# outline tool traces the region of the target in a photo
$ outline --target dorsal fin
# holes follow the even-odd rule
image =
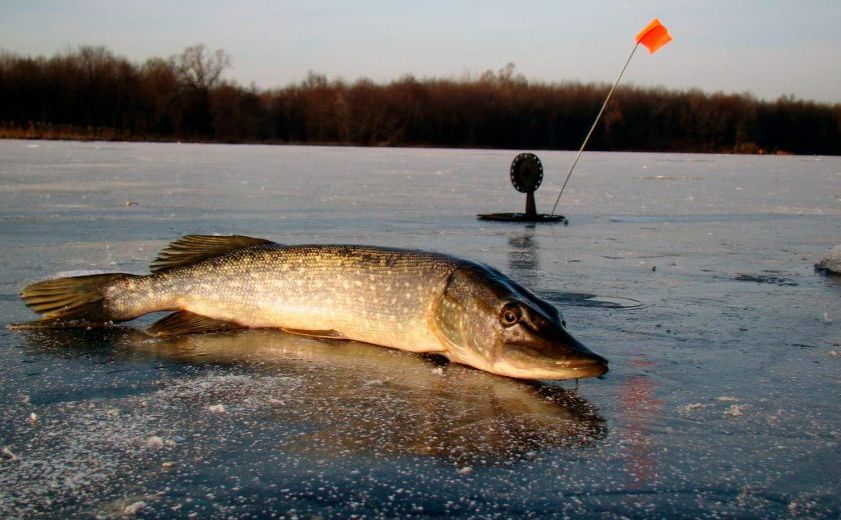
[[[187,235],[169,244],[169,245],[160,252],[156,259],[151,263],[150,268],[152,272],[159,272],[177,267],[191,264],[227,253],[231,251],[262,244],[273,244],[269,240],[238,235],[224,236],[202,235]]]

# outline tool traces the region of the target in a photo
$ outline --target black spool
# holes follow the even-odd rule
[[[533,193],[541,185],[543,178],[543,167],[539,158],[535,155],[531,153],[521,153],[514,158],[510,167],[510,176],[511,182],[515,189],[522,193]]]

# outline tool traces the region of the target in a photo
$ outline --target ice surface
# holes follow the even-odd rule
[[[420,356],[354,343],[331,343],[260,330],[155,341],[128,327],[102,331],[0,331],[0,516],[203,517],[384,517],[406,516],[779,517],[837,518],[841,514],[840,423],[837,398],[841,385],[839,279],[815,274],[812,265],[841,240],[841,158],[586,153],[559,206],[572,223],[567,227],[500,224],[476,221],[476,213],[521,210],[523,199],[508,183],[508,166],[516,152],[149,144],[102,144],[2,141],[0,145],[0,310],[5,324],[34,318],[17,297],[22,285],[64,271],[144,271],[159,249],[184,233],[246,234],[288,243],[366,243],[443,251],[492,264],[559,306],[576,337],[612,361],[606,378],[533,386]],[[547,177],[537,194],[538,210],[551,206],[573,153],[539,152]]]

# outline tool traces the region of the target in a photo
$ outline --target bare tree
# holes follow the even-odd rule
[[[219,79],[224,70],[231,65],[231,58],[222,48],[212,52],[203,44],[197,44],[187,48],[179,55],[170,58],[181,80],[187,85],[198,90],[206,90],[211,88]]]

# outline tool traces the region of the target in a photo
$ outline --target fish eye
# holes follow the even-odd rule
[[[499,319],[503,326],[508,327],[512,326],[519,322],[521,318],[522,314],[521,310],[518,306],[509,304],[503,307],[500,313]]]

